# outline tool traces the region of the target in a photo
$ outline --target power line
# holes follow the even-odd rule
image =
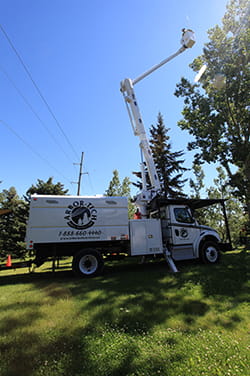
[[[89,184],[91,189],[94,195],[94,192],[96,192],[93,187],[92,181],[90,177],[90,174],[88,173]]]
[[[55,167],[45,158],[39,153],[24,139],[6,122],[2,120],[0,120],[0,124],[1,123],[18,138],[23,144],[31,150],[33,154],[34,154],[46,163],[60,175],[71,184],[70,180],[66,177]]]
[[[21,91],[14,82],[12,78],[9,75],[3,68],[0,64],[0,69],[7,78],[12,85],[23,100],[36,117],[44,128],[45,128],[48,133],[53,140],[61,150],[70,162],[71,163],[72,162],[70,158],[63,148],[58,142],[54,135],[42,120],[33,107],[26,98]]]
[[[0,23],[0,28],[5,37],[19,60],[25,71],[36,89],[40,97],[46,106],[48,110],[53,118],[57,126],[58,127],[65,138],[68,144],[78,159],[78,155],[65,132],[60,124],[51,108],[42,93],[38,86],[34,80],[30,72],[29,71],[20,55],[16,49],[10,38],[6,32],[1,24]]]

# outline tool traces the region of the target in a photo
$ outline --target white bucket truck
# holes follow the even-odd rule
[[[77,275],[89,277],[100,274],[103,269],[105,259],[115,259],[124,256],[141,256],[150,257],[159,255],[166,258],[172,271],[177,271],[174,261],[200,258],[204,262],[212,264],[218,262],[220,249],[225,250],[225,244],[221,243],[218,233],[214,230],[206,226],[199,225],[192,215],[194,209],[219,202],[223,204],[224,200],[175,200],[160,198],[156,198],[150,203],[149,218],[128,220],[128,210],[127,199],[123,197],[46,196],[40,195],[31,196],[30,211],[27,229],[26,240],[28,249],[34,250],[35,256],[34,263],[38,266],[48,259],[54,259],[64,256],[73,256],[72,269]]]
[[[26,241],[28,249],[35,251],[35,264],[40,265],[49,258],[54,258],[62,256],[73,256],[72,268],[77,275],[93,276],[101,272],[104,264],[104,257],[119,257],[126,254],[132,256],[163,253],[163,247],[161,235],[160,223],[158,219],[128,220],[128,203],[126,197],[93,197],[71,196],[51,196],[35,195],[31,197],[29,218],[27,226]]]
[[[141,157],[142,191],[136,196],[135,204],[141,214],[141,220],[128,220],[128,210],[127,199],[123,197],[92,197],[70,196],[42,196],[36,195],[31,197],[30,212],[28,223],[26,240],[28,249],[35,249],[35,258],[34,263],[39,265],[49,258],[54,258],[62,256],[73,256],[72,266],[75,273],[82,276],[93,276],[102,272],[105,258],[124,255],[135,256],[164,255],[173,273],[177,271],[174,260],[181,260],[201,258],[205,262],[214,264],[219,259],[219,250],[225,248],[225,244],[221,244],[218,232],[208,227],[199,225],[193,216],[193,211],[197,208],[209,205],[218,202],[222,203],[225,212],[224,200],[192,200],[174,199],[163,197],[161,184],[154,161],[134,91],[134,85],[154,71],[195,44],[194,34],[191,30],[183,29],[181,41],[181,48],[175,53],[134,80],[127,78],[122,81],[120,88],[124,98],[134,133],[140,140]],[[150,188],[147,184],[146,174],[148,174],[150,182]]]

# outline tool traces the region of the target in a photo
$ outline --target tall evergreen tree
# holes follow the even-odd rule
[[[142,190],[143,186],[142,181],[142,175],[141,171],[135,171],[131,172],[140,180],[135,181],[137,182],[132,182],[132,184],[140,190]],[[146,180],[146,184],[148,189],[152,186],[151,185],[148,172],[147,169],[146,163],[144,161],[144,168]]]
[[[109,186],[107,190],[105,191],[105,195],[108,196],[120,196],[120,182],[118,170],[115,169],[113,172],[113,176],[109,184]]]
[[[135,211],[135,207],[133,203],[132,202],[130,195],[130,185],[131,183],[128,177],[125,177],[120,183],[119,173],[117,169],[116,168],[113,172],[113,176],[109,184],[108,188],[105,192],[105,196],[123,196],[128,197],[128,210],[129,218],[133,218],[133,215]]]
[[[20,258],[24,257],[27,251],[26,250],[24,241],[25,237],[27,216],[28,214],[28,207],[27,203],[18,196],[15,188],[12,187],[8,190],[3,190],[0,194],[0,208],[10,210],[10,212],[0,216],[0,258],[2,259],[6,258],[7,254]]]
[[[26,230],[26,225],[28,217],[28,203],[30,200],[30,196],[35,193],[40,194],[45,194],[64,195],[69,191],[62,186],[59,182],[55,184],[53,182],[53,178],[51,177],[45,182],[39,178],[37,185],[32,185],[28,190],[25,197],[25,200],[21,199],[17,194],[16,190],[13,186],[8,190],[3,190],[0,194],[0,209],[8,209],[10,212],[0,216],[0,258],[4,258],[8,254],[20,258],[25,257],[27,251],[24,243]]]
[[[122,182],[120,182],[119,173],[117,169],[116,168],[113,172],[113,176],[109,184],[109,186],[105,193],[106,196],[130,196],[130,181],[128,177],[125,177]]]
[[[66,195],[69,189],[65,189],[62,183],[58,182],[54,184],[53,181],[53,177],[49,177],[47,181],[44,181],[40,179],[39,178],[36,185],[33,185],[27,190],[25,198],[28,201],[30,201],[30,196],[33,194],[55,195]]]
[[[186,195],[183,192],[183,187],[187,179],[183,179],[183,172],[187,171],[187,169],[181,165],[184,163],[184,159],[179,159],[184,155],[183,151],[173,152],[171,143],[169,141],[170,138],[168,134],[169,128],[165,127],[162,114],[158,113],[157,122],[156,126],[152,125],[150,129],[150,133],[151,137],[149,141],[151,147],[154,160],[157,170],[160,181],[162,185],[163,193],[166,197],[182,197]]]

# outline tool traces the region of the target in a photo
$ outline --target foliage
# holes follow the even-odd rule
[[[171,144],[169,141],[170,138],[168,134],[169,128],[165,128],[163,117],[160,112],[157,117],[157,124],[150,127],[150,134],[151,136],[149,141],[154,161],[160,182],[161,182],[162,190],[163,195],[167,197],[185,197],[182,190],[186,180],[182,178],[183,174],[187,169],[182,166],[184,160],[180,159],[183,155],[183,151],[173,152]],[[151,186],[148,175],[146,165],[145,167],[147,186],[149,187]],[[142,189],[142,184],[140,180],[135,183],[132,183],[140,189]],[[141,172],[132,172],[140,179],[141,179]]]
[[[164,195],[170,197],[175,197],[186,196],[182,193],[182,189],[186,181],[185,179],[182,179],[183,174],[187,169],[182,166],[184,160],[177,159],[183,156],[183,151],[179,151],[175,152],[172,151],[171,143],[169,141],[170,137],[168,135],[169,128],[165,127],[162,114],[158,113],[157,122],[156,126],[152,125],[150,129],[151,138],[150,139],[150,144],[158,175],[162,185]]]
[[[129,196],[130,192],[130,182],[128,177],[125,177],[122,182],[120,182],[119,173],[117,169],[116,168],[113,172],[113,176],[109,184],[109,186],[105,193],[106,196]]]
[[[25,200],[20,199],[14,187],[12,187],[8,190],[3,190],[0,194],[0,209],[9,209],[11,212],[0,216],[0,258],[3,259],[9,254],[16,257],[21,258],[25,257],[26,252],[24,240],[25,237],[28,206],[24,201]]]
[[[247,221],[242,204],[240,202],[232,193],[225,172],[222,167],[217,167],[218,176],[214,180],[214,185],[208,188],[207,189],[207,196],[212,199],[226,199],[225,203],[229,225],[233,245],[236,246],[240,244],[240,234]],[[213,205],[205,209],[201,209],[196,212],[196,217],[199,223],[209,226],[216,229],[220,235],[222,241],[226,241],[225,223],[221,205]],[[200,165],[195,165],[195,173],[199,183],[192,181],[195,187],[196,193],[193,197],[200,198],[199,191],[200,193],[200,188],[204,187],[203,181],[204,173]]]
[[[205,175],[201,165],[197,164],[198,163],[193,163],[193,170],[196,180],[190,179],[189,182],[191,190],[191,198],[197,198],[197,199],[201,198],[200,194],[202,189],[205,187],[204,180]]]
[[[28,253],[24,242],[26,230],[26,226],[28,215],[30,196],[35,193],[42,194],[64,195],[69,191],[63,188],[63,184],[59,183],[54,184],[52,176],[45,182],[39,179],[37,185],[32,185],[28,190],[26,194],[25,199],[21,199],[17,194],[16,190],[13,186],[8,190],[3,190],[0,194],[0,209],[8,209],[12,212],[0,216],[0,258],[4,259],[8,253],[17,258],[25,258]]]
[[[142,177],[142,172],[140,171],[133,171],[132,174],[136,176],[139,180],[135,181],[137,182],[132,182],[133,185],[139,189],[140,192],[143,188]],[[143,162],[143,167],[145,175],[146,183],[147,190],[148,189],[150,189],[151,185],[148,170],[145,162]]]
[[[68,190],[64,188],[63,184],[59,182],[55,184],[53,182],[53,177],[49,177],[47,181],[46,182],[40,179],[38,179],[37,185],[33,185],[27,190],[25,198],[28,201],[30,201],[30,196],[34,194],[54,195],[66,195],[68,191]]]
[[[231,234],[232,242],[234,246],[239,245],[240,239],[240,234],[242,229],[245,225],[246,221],[246,217],[244,214],[244,209],[242,205],[238,199],[232,193],[225,175],[224,170],[220,167],[217,168],[218,173],[218,177],[214,181],[214,186],[207,189],[209,199],[210,198],[223,198],[227,200],[225,204],[226,206],[227,215]],[[215,207],[209,215],[210,219],[210,224],[212,228],[216,222],[218,231],[223,239],[221,240],[225,240],[225,227],[222,212]]]
[[[109,186],[105,193],[106,196],[117,196],[121,197],[123,196],[128,197],[129,218],[133,218],[133,214],[135,210],[135,208],[131,201],[130,192],[130,181],[128,177],[125,177],[120,183],[119,173],[117,169],[116,168],[113,172],[113,176],[109,184]]]
[[[183,119],[179,123],[181,128],[189,131],[194,137],[194,141],[189,143],[189,150],[200,149],[195,157],[196,163],[209,162],[218,162],[226,169],[230,184],[234,192],[247,207],[250,218],[250,130],[249,126],[250,120],[249,94],[250,80],[250,58],[249,54],[250,48],[250,13],[248,0],[231,0],[227,6],[227,10],[223,18],[221,28],[217,25],[208,31],[210,41],[205,44],[202,55],[196,58],[190,66],[197,73],[204,63],[207,67],[198,84],[193,84],[183,77],[174,95],[184,97]],[[237,168],[235,173],[232,169],[232,165]]]
[[[1,272],[0,287],[1,306],[0,317],[0,351],[1,355],[0,370],[1,376],[119,376],[154,376],[158,375],[171,376],[249,376],[249,330],[248,326],[249,320],[247,264],[249,255],[244,252],[231,252],[222,258],[221,263],[213,266],[187,262],[180,262],[178,266],[181,272],[176,274],[168,273],[166,263],[157,261],[144,264],[139,264],[131,260],[107,265],[105,275],[94,279],[80,280],[72,277],[72,272],[66,269],[70,263],[69,258],[54,275],[48,271],[50,264],[46,263],[39,273],[40,267],[35,273],[27,274],[25,270]]]

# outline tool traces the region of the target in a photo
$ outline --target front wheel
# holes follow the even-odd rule
[[[72,265],[73,272],[78,276],[83,277],[93,277],[100,274],[103,271],[104,263],[102,256],[97,250],[93,249],[87,249],[79,251],[75,256],[74,254]]]
[[[212,264],[217,263],[220,257],[220,253],[219,248],[217,243],[213,241],[206,241],[202,246],[200,252],[200,257],[203,263],[210,264]]]

